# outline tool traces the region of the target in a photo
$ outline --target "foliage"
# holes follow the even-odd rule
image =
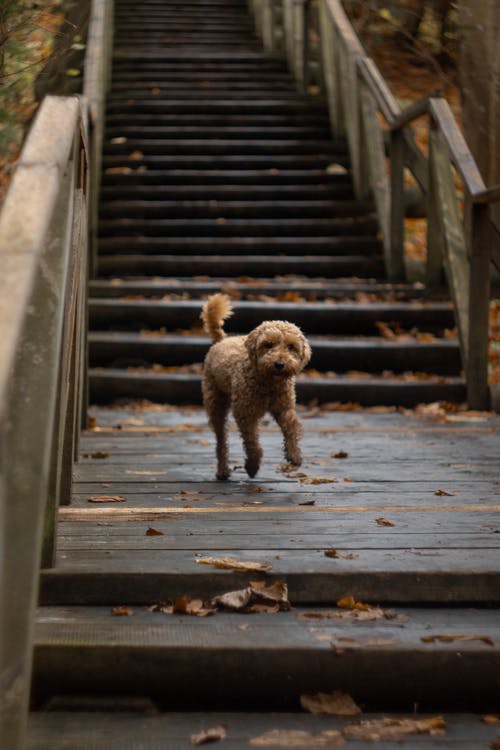
[[[62,19],[58,1],[47,3],[38,2],[31,0],[1,0],[0,15],[0,195],[9,170],[21,143],[26,121],[31,117],[35,107],[33,84],[36,76],[51,53],[53,37]]]

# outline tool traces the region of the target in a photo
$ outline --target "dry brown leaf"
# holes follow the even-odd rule
[[[109,457],[109,452],[103,451],[97,451],[90,454],[84,454],[84,457],[89,457],[93,459],[104,459]]]
[[[352,595],[348,595],[343,597],[336,602],[337,607],[342,609],[355,610],[361,610],[365,611],[370,610],[370,605],[356,601]]]
[[[131,172],[131,168],[127,167],[111,167],[105,169],[105,173],[108,174],[127,174]]]
[[[152,527],[148,527],[148,528],[145,533],[146,536],[159,536],[164,535],[164,532],[158,530]]]
[[[120,495],[93,495],[88,498],[88,502],[95,503],[106,503],[125,502],[125,498]]]
[[[446,497],[456,496],[457,493],[447,491],[442,489],[439,489],[434,492],[435,497],[436,496],[448,496]]]
[[[341,733],[337,730],[325,730],[316,734],[311,733],[303,730],[288,730],[272,729],[257,737],[250,739],[250,745],[260,747],[302,748],[331,748],[340,747],[345,743]]]
[[[221,724],[201,731],[193,734],[190,737],[191,744],[198,746],[203,744],[210,743],[222,740],[226,738],[227,734],[226,726]]]
[[[247,588],[239,590],[228,592],[215,597],[211,601],[211,605],[224,609],[242,612],[263,612],[274,613],[281,609],[285,611],[290,609],[287,584],[282,581],[277,581],[270,585],[266,585],[264,581],[253,581]]]
[[[333,548],[324,550],[324,555],[327,557],[337,559],[354,559],[360,556],[354,553],[341,552]]]
[[[316,501],[313,499],[309,500],[307,500],[299,502],[298,505],[301,506],[311,506],[315,505]]]
[[[337,459],[343,459],[347,458],[349,454],[345,451],[341,450],[330,452],[330,456]]]
[[[480,641],[490,646],[494,646],[494,640],[489,636],[487,636],[464,634],[441,633],[443,634],[435,634],[427,636],[422,636],[420,640],[424,643],[434,643],[432,642],[451,643],[456,641],[463,642]]]
[[[263,563],[248,561],[239,561],[229,557],[220,558],[208,557],[195,559],[197,564],[203,564],[212,565],[219,569],[226,569],[250,572],[267,572],[272,569],[272,565],[269,563]]]
[[[299,479],[302,484],[319,485],[319,484],[334,483],[338,481],[338,480],[332,478],[324,477],[310,477],[306,476]]]
[[[117,616],[132,616],[133,614],[133,610],[129,607],[125,605],[119,605],[121,606],[116,606],[112,608],[111,613],[112,615]]]
[[[428,718],[392,718],[386,717],[381,719],[367,720],[361,721],[356,724],[350,724],[343,728],[343,733],[346,739],[369,741],[397,740],[411,734],[422,734],[426,733],[432,735],[441,734],[446,727],[446,723],[442,716]]]
[[[350,695],[338,690],[336,690],[331,693],[325,693],[321,692],[311,695],[305,694],[300,696],[300,701],[302,708],[311,713],[316,715],[323,714],[343,716],[353,716],[362,713],[361,709],[355,702]]]
[[[375,519],[377,524],[383,526],[390,527],[394,527],[395,525],[394,523],[387,519],[383,517],[382,517]]]
[[[489,725],[493,725],[500,724],[500,716],[489,714],[481,716],[481,720],[482,722]]]
[[[139,160],[143,158],[144,156],[143,152],[139,150],[136,150],[131,153],[130,153],[128,158],[132,160]]]

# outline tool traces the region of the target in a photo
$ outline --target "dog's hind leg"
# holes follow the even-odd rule
[[[202,387],[204,404],[207,412],[209,423],[215,434],[216,438],[217,479],[224,480],[229,478],[230,474],[228,459],[228,440],[227,417],[229,410],[229,400],[227,396],[219,391],[212,383],[208,383],[208,377],[203,383]]]

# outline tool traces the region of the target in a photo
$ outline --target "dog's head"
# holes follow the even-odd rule
[[[311,358],[311,349],[307,340],[298,327],[291,323],[280,321],[266,321],[253,330],[246,338],[245,343],[252,364],[260,374],[272,377],[291,377],[301,372]]]

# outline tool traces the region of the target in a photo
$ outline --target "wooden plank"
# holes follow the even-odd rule
[[[39,700],[56,692],[84,692],[99,685],[99,693],[141,693],[167,701],[170,709],[196,703],[206,708],[227,704],[232,708],[291,709],[300,694],[342,688],[368,708],[384,704],[399,708],[417,703],[424,708],[445,709],[462,705],[481,708],[496,706],[499,696],[498,675],[500,668],[500,631],[498,612],[445,609],[422,610],[410,609],[396,610],[396,618],[363,623],[335,619],[335,609],[332,618],[308,619],[303,610],[267,615],[218,614],[211,618],[168,616],[136,609],[130,618],[112,617],[110,608],[49,608],[39,609],[35,642],[34,694]],[[466,637],[462,640],[423,642],[422,638],[452,632]],[[413,680],[401,679],[411,661]],[[383,699],[380,694],[380,672],[384,673]],[[199,659],[193,659],[193,648],[199,651]],[[237,662],[239,669],[227,668]]]
[[[115,704],[96,699],[94,704],[77,699],[57,704],[66,709],[55,712],[33,712],[30,716],[27,750],[66,750],[69,744],[73,750],[109,750],[109,737],[123,750],[141,747],[145,750],[193,750],[190,737],[203,729],[222,725],[227,728],[227,735],[223,743],[225,750],[247,750],[251,740],[273,730],[306,732],[314,736],[326,730],[342,730],[346,725],[360,720],[369,721],[381,719],[388,714],[365,713],[360,719],[317,716],[304,713],[275,713],[269,714],[245,712],[240,714],[231,711],[147,714],[148,706],[144,704],[145,713],[132,713],[136,707],[125,699],[115,699]],[[418,746],[425,750],[458,750],[466,745],[486,748],[496,740],[498,733],[497,726],[485,723],[479,714],[442,714],[447,726],[443,736],[418,735]],[[403,750],[413,750],[416,740],[410,737],[398,741],[397,746]],[[401,714],[390,712],[390,716],[395,719],[408,718],[415,719],[415,714]],[[430,718],[429,714],[419,714],[418,718]]]

